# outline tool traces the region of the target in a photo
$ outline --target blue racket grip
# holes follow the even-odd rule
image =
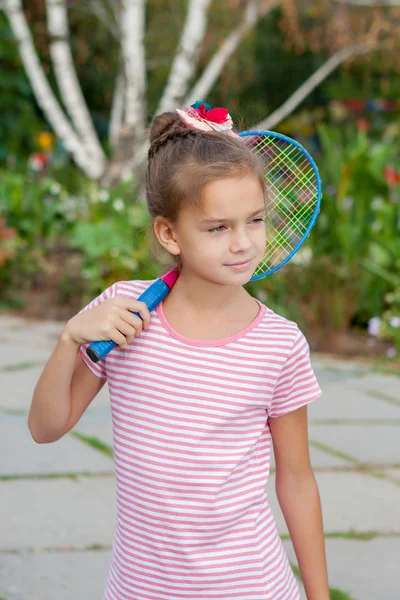
[[[170,291],[170,287],[161,279],[158,279],[139,296],[137,300],[144,302],[147,306],[150,312],[163,300]],[[86,352],[92,362],[96,363],[105,357],[111,350],[118,345],[114,342],[110,340],[108,341],[99,341],[93,342],[87,347]],[[139,313],[133,312],[137,316],[141,318]]]

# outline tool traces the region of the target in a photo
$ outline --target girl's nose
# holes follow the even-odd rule
[[[238,252],[246,252],[252,247],[252,243],[248,233],[245,228],[241,228],[233,232],[232,236],[231,245],[231,252],[235,253]]]

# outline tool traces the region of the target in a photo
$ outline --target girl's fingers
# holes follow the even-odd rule
[[[145,316],[143,319],[133,314],[128,310],[126,310],[120,315],[123,320],[131,326],[135,328],[135,329],[140,328],[140,331],[147,328],[150,323],[150,319]]]
[[[137,318],[138,322],[133,325],[130,324],[121,318],[116,324],[116,328],[124,335],[129,337],[133,337],[140,334],[142,330],[142,322]]]
[[[150,325],[151,317],[149,310],[147,306],[144,302],[137,301],[130,298],[120,297],[118,301],[119,302],[118,306],[123,309],[130,314],[135,313],[139,313],[141,320],[144,324],[144,328],[146,328]],[[120,311],[120,317],[122,314]]]
[[[133,311],[139,313],[146,329],[150,324],[151,318],[151,316],[149,310],[147,306],[144,302],[137,302],[136,300],[137,306],[136,311]]]
[[[114,329],[109,336],[109,340],[110,339],[121,348],[125,347],[127,344],[127,338],[121,332],[116,329]]]

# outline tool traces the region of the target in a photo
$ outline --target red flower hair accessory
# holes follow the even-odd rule
[[[181,120],[188,126],[203,131],[214,131],[225,132],[236,137],[240,137],[232,131],[233,122],[229,114],[228,110],[222,107],[213,108],[206,102],[197,101],[197,102],[189,107],[186,107],[184,110],[176,109],[176,111]]]

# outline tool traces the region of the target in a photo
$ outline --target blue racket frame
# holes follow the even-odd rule
[[[309,161],[316,177],[317,187],[317,200],[316,207],[314,211],[313,217],[303,236],[289,255],[280,263],[276,266],[258,275],[253,275],[250,281],[256,281],[274,273],[284,266],[298,251],[307,239],[315,223],[319,213],[322,197],[322,186],[320,176],[315,162],[307,150],[302,145],[292,138],[279,133],[266,130],[259,131],[250,131],[242,132],[238,134],[241,137],[254,136],[258,135],[261,136],[269,135],[283,140],[295,146],[302,151]]]

